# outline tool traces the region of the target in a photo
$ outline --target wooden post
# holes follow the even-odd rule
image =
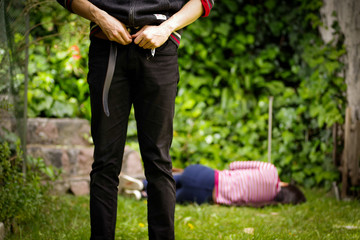
[[[342,166],[342,181],[341,194],[341,198],[343,199],[347,196],[348,180],[348,157],[350,148],[350,136],[351,116],[351,112],[349,106],[346,110],[345,123],[345,133],[344,148]]]
[[[272,134],[272,119],[273,103],[273,96],[270,96],[269,99],[269,110],[268,127],[268,162],[271,163],[271,150]]]
[[[351,131],[350,135],[351,139],[351,149],[349,149],[350,153],[351,153],[349,158],[348,156],[349,173],[351,180],[352,187],[353,186],[358,186],[359,184],[359,174],[360,148],[360,121],[356,121],[352,120]]]
[[[336,122],[333,126],[332,133],[333,131],[333,148],[332,157],[334,166],[338,167],[337,156],[337,124]]]
[[[22,168],[24,180],[26,178],[27,168],[27,117],[28,95],[29,70],[28,72],[29,65],[29,34],[30,30],[29,15],[30,8],[26,8],[25,23],[26,29],[25,42],[26,46],[25,55],[25,64],[24,77],[25,75],[24,84],[24,103],[23,112],[22,127],[20,135],[21,136],[21,140],[23,155],[23,161]]]

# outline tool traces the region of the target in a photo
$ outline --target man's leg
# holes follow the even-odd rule
[[[124,58],[125,51],[120,50],[126,47],[118,45],[118,57],[114,76],[109,93],[109,105],[110,115],[108,118],[104,113],[102,102],[102,92],[108,63],[110,43],[109,41],[93,38],[91,42],[89,53],[89,70],[88,79],[90,90],[92,116],[91,125],[92,135],[95,147],[94,154],[94,162],[92,166],[90,190],[91,239],[94,240],[104,239],[108,240],[114,239],[117,208],[118,176],[120,172],[127,130],[128,118],[131,106],[129,91],[129,84],[125,72],[126,65],[120,60]]]
[[[177,59],[177,47],[171,41],[167,41],[165,45],[156,50],[155,57],[151,57],[150,50],[146,50],[138,48],[136,50],[138,54],[138,62],[136,74],[136,84],[138,91],[134,100],[135,117],[137,122],[138,136],[142,158],[144,163],[145,173],[148,183],[147,189],[148,197],[148,211],[149,237],[151,240],[158,239],[174,239],[174,221],[175,199],[175,182],[172,175],[172,164],[169,152],[172,140],[173,132],[173,123],[175,99],[179,77]]]
[[[182,179],[181,181],[182,175],[183,174],[175,174],[177,175],[173,175],[173,177],[175,181],[176,187],[176,191],[177,191],[181,188],[182,184]],[[143,189],[141,190],[147,191],[147,187],[148,183],[146,179],[144,180],[142,180],[143,185]]]

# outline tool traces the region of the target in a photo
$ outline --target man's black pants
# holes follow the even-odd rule
[[[172,166],[169,150],[172,141],[174,109],[175,99],[179,77],[177,58],[177,46],[169,40],[156,50],[155,56],[151,56],[151,51],[143,49],[133,43],[125,46],[116,43],[117,51],[116,67],[108,96],[110,116],[105,115],[102,104],[102,96],[104,81],[106,75],[110,48],[110,41],[92,37],[89,53],[89,66],[88,81],[90,89],[92,118],[91,123],[92,135],[95,147],[94,154],[94,161],[91,174],[90,193],[91,239],[114,239],[114,235],[116,222],[118,182],[118,176],[121,170],[122,160],[126,137],[129,114],[132,104],[134,108],[141,154],[143,160],[146,178],[148,182],[148,213],[149,239],[174,239],[175,183],[171,172]]]

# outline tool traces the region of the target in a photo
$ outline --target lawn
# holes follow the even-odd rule
[[[195,239],[205,240],[212,239],[312,239],[360,239],[360,201],[339,202],[321,190],[307,190],[305,193],[308,199],[307,203],[296,206],[275,206],[258,209],[243,207],[232,207],[212,205],[177,205],[175,219],[176,240]],[[18,227],[15,234],[8,235],[7,239],[15,240],[22,239],[47,240],[74,239],[89,239],[89,220],[88,207],[89,197],[76,197],[68,195],[67,196],[55,197],[45,208],[44,212],[39,212],[33,221]],[[147,239],[146,200],[140,201],[119,197],[118,208],[118,218],[116,230],[116,239]]]

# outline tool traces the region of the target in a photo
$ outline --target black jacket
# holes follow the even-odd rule
[[[126,25],[133,27],[148,25],[157,25],[165,20],[181,9],[184,4],[185,6],[186,0],[144,0],[137,1],[131,0],[116,0],[110,1],[94,0],[90,0],[93,4],[113,16]]]
[[[126,25],[133,27],[148,25],[157,25],[164,21],[182,8],[188,0],[88,0],[96,6],[105,11],[122,22]],[[208,15],[214,3],[214,0],[201,0],[204,8],[204,16]],[[71,5],[73,0],[57,0],[57,2],[67,9],[72,12]]]
[[[185,5],[188,0],[88,0],[93,4],[106,12],[128,26],[133,27],[140,27],[146,25],[159,25],[181,9]],[[201,0],[204,10],[204,17],[208,16],[214,4],[214,0]],[[57,0],[57,2],[67,9],[72,12],[71,5],[73,0]],[[91,30],[90,35],[94,34],[101,29],[95,24],[91,22]],[[180,38],[177,38],[174,34],[179,44]]]

